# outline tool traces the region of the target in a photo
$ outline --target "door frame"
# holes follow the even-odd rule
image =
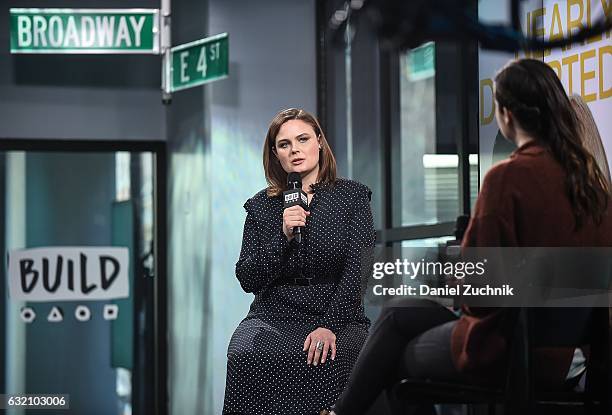
[[[154,365],[152,382],[145,381],[145,392],[143,398],[144,406],[134,405],[138,412],[145,414],[168,415],[167,360],[168,353],[167,334],[167,201],[167,143],[163,141],[139,141],[50,139],[8,139],[0,138],[0,152],[13,151],[60,152],[115,152],[119,151],[142,152],[151,152],[154,156],[155,174],[154,178],[155,220],[155,267],[157,274],[154,279],[153,284],[154,299],[153,306],[153,336],[155,340],[153,350]],[[140,292],[134,291],[134,304],[141,304]],[[0,326],[0,334],[3,339],[5,332],[4,322]],[[4,391],[4,372],[0,377],[0,386]],[[0,359],[0,368],[5,368],[4,355]],[[0,249],[5,250],[4,241],[0,241]],[[4,211],[1,216],[0,225],[4,224]],[[0,183],[0,190],[4,190],[4,183]]]

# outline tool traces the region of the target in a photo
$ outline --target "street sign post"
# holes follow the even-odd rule
[[[168,92],[173,92],[207,83],[216,80],[222,79],[227,77],[229,73],[229,51],[228,34],[224,33],[171,48],[171,58],[166,63],[167,78],[170,85],[167,85]]]
[[[94,54],[113,53],[159,54],[159,9],[34,9],[10,8],[10,37],[11,53],[49,53]]]

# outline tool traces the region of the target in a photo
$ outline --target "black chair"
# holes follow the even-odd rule
[[[565,409],[579,407],[587,414],[611,414],[612,405],[610,401],[612,388],[610,368],[611,321],[608,308],[521,308],[511,309],[516,318],[515,330],[511,340],[505,386],[495,387],[441,382],[431,379],[403,379],[386,392],[395,415],[404,414],[406,406],[418,404],[486,404],[490,414],[495,412],[498,405],[503,406],[503,414],[542,414],[548,408],[557,408],[552,413],[558,414],[560,405]],[[536,390],[533,371],[534,349],[541,347],[575,347],[589,345],[590,355],[587,361],[586,384],[584,392],[565,391],[544,392]]]

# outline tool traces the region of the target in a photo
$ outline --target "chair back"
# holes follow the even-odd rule
[[[576,347],[590,343],[593,338],[593,330],[597,329],[594,323],[594,308],[581,308],[577,307],[567,308],[551,308],[538,308],[529,310],[529,318],[530,324],[529,329],[530,343],[532,347]]]

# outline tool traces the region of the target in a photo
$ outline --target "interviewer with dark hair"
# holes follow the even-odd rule
[[[579,123],[561,83],[552,69],[540,60],[524,59],[511,62],[498,73],[495,79],[496,118],[503,135],[518,147],[509,158],[495,165],[485,176],[475,208],[462,243],[462,247],[541,247],[612,246],[612,219],[608,184],[593,157],[582,145]],[[347,386],[332,412],[338,415],[355,415],[364,413],[382,390],[397,381],[398,374],[402,376],[464,382],[500,382],[504,379],[508,346],[507,326],[512,320],[508,309],[464,308],[460,318],[432,301],[405,299],[385,307],[361,353]],[[543,354],[537,361],[536,375],[550,387],[561,385],[566,377],[574,350],[560,350],[556,353]],[[409,364],[397,372],[402,354]]]
[[[236,265],[236,275],[243,289],[256,295],[248,314],[235,330],[228,348],[228,367],[223,414],[279,414],[310,415],[330,406],[337,398],[345,384],[367,335],[369,324],[362,305],[361,272],[361,249],[373,247],[375,235],[370,204],[370,189],[355,181],[337,178],[334,156],[318,122],[311,114],[299,109],[287,109],[277,114],[271,122],[264,144],[263,161],[268,186],[243,204],[247,212],[240,256]],[[308,210],[298,205],[284,209],[282,196],[287,187],[288,173],[298,173],[308,200]],[[296,227],[303,227],[301,242],[296,241],[292,231]]]

